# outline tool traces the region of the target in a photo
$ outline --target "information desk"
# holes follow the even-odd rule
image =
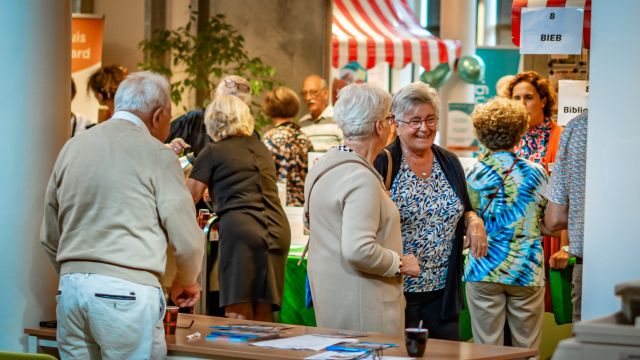
[[[187,329],[178,328],[175,335],[166,336],[169,358],[180,359],[193,358],[236,359],[265,359],[269,360],[292,359],[303,359],[318,352],[313,351],[272,349],[252,346],[246,343],[232,342],[221,338],[214,340],[206,340],[205,336],[211,332],[208,326],[247,323],[256,323],[258,322],[185,314],[179,314],[178,325],[184,326],[195,320],[191,328]],[[423,359],[522,359],[536,356],[539,351],[530,349],[484,345],[479,344],[429,339]],[[55,345],[55,329],[39,328],[28,328],[24,330],[29,337],[30,350],[37,350],[39,344],[46,346]],[[407,356],[404,346],[404,338],[399,336],[391,336],[373,333],[360,339],[364,341],[399,344],[397,348],[385,349],[383,355],[392,356]],[[336,330],[293,325],[291,329],[283,330],[282,337],[296,336],[307,334],[335,334]],[[199,331],[203,337],[191,341],[187,340],[186,336]]]

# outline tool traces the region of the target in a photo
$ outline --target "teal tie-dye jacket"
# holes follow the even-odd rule
[[[542,166],[520,158],[482,217],[485,223],[488,237],[488,253],[484,258],[476,259],[470,255],[465,259],[464,282],[489,282],[523,286],[544,286],[544,270],[542,242],[542,235],[539,228],[539,220],[542,216],[546,202],[544,195],[548,180],[546,172]],[[467,175],[467,186],[473,209],[481,214],[517,157],[512,152],[496,152],[488,155],[470,169]]]

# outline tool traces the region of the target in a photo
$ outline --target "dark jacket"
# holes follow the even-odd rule
[[[455,233],[455,242],[452,248],[452,252],[449,256],[449,264],[443,298],[441,313],[441,318],[446,320],[458,315],[462,308],[463,301],[462,294],[461,282],[463,271],[463,259],[462,254],[465,231],[465,215],[458,222]],[[454,191],[462,201],[465,213],[468,211],[473,211],[467,191],[465,176],[464,171],[460,162],[456,155],[449,151],[434,144],[432,150],[441,167],[446,178]],[[392,161],[391,178],[393,182],[399,171],[402,159],[402,152],[399,136],[393,143],[387,146],[387,150],[391,153]],[[386,154],[383,150],[375,159],[374,166],[385,180],[388,170],[388,159]]]
[[[201,109],[195,109],[184,114],[178,117],[171,122],[169,135],[165,142],[168,143],[176,138],[182,138],[187,144],[191,145],[191,149],[196,157],[204,148],[208,143],[212,141],[208,134],[204,120],[205,110]],[[261,139],[260,135],[255,129],[253,134],[257,139]]]
[[[204,123],[204,110],[200,109],[195,109],[180,116],[171,122],[169,136],[166,141],[167,143],[176,138],[181,138],[190,145],[195,156],[197,156],[211,140],[207,134],[206,127]]]

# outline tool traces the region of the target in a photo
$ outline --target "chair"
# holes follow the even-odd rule
[[[0,360],[57,360],[54,356],[46,354],[29,353],[9,352],[4,351],[0,351]]]

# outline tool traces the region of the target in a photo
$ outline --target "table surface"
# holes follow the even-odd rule
[[[213,356],[230,359],[303,359],[318,352],[312,351],[275,349],[251,346],[246,343],[231,342],[222,338],[214,340],[206,340],[205,336],[211,332],[208,326],[258,322],[187,314],[179,314],[178,326],[185,326],[195,319],[191,328],[187,329],[178,328],[175,335],[171,335],[166,337],[168,351],[170,355],[201,357]],[[423,359],[516,359],[532,357],[538,354],[538,350],[520,348],[473,344],[473,343],[429,339]],[[393,356],[407,356],[403,343],[404,339],[400,337],[372,333],[368,336],[361,339],[365,341],[388,343],[396,343],[398,347],[384,350],[384,355]],[[334,334],[336,330],[293,325],[291,329],[283,330],[282,337],[287,337],[308,334]],[[42,338],[55,339],[55,329],[43,328],[26,328],[24,333]],[[203,337],[190,341],[185,336],[195,332],[200,332]],[[275,323],[261,323],[269,325],[286,325]]]

